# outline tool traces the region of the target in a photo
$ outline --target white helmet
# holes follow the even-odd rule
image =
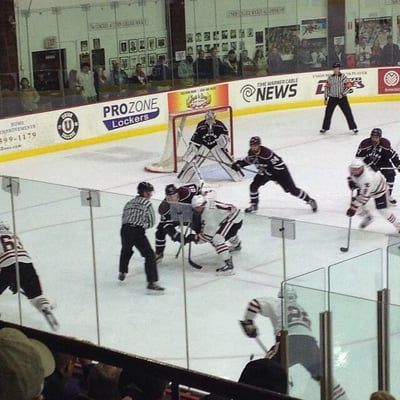
[[[360,158],[357,158],[353,160],[349,166],[350,174],[354,176],[358,176],[361,175],[364,169],[365,165],[364,161]]]
[[[286,298],[284,299],[288,302],[296,302],[297,298],[297,294],[293,286],[287,284],[285,285],[284,286],[284,291],[285,295],[283,297],[282,290],[282,286],[278,293],[278,298]]]
[[[191,204],[193,208],[201,207],[205,206],[207,202],[205,197],[202,195],[195,195],[192,199]]]

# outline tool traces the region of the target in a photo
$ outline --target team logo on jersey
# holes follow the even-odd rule
[[[62,113],[58,119],[57,124],[57,129],[60,136],[62,138],[65,140],[70,140],[74,138],[78,132],[79,128],[79,122],[77,117],[74,113],[70,111],[65,111],[67,112]]]
[[[396,86],[399,83],[400,79],[399,75],[396,71],[392,70],[390,70],[385,73],[383,78],[386,85],[390,87]]]

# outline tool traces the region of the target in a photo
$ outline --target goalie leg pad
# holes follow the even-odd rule
[[[190,163],[186,162],[184,166],[177,176],[178,179],[185,183],[192,182],[194,178],[197,174],[200,181],[202,179],[200,175],[199,174],[199,167],[202,165],[206,158],[205,156],[200,156],[194,160]]]
[[[236,182],[241,181],[244,175],[244,173],[240,170],[241,171],[236,171],[231,168],[231,166],[234,160],[224,148],[221,148],[217,146],[217,147],[212,148],[210,151],[213,157],[221,166],[225,171],[232,179],[232,180]]]

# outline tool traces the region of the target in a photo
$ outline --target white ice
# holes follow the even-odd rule
[[[208,373],[236,380],[251,354],[262,357],[262,351],[255,341],[245,337],[239,328],[238,320],[242,318],[248,301],[259,296],[276,296],[283,277],[282,240],[271,236],[269,216],[296,219],[296,241],[286,240],[286,277],[292,277],[320,268],[317,274],[299,281],[302,285],[324,290],[327,267],[375,249],[346,271],[346,263],[332,281],[339,292],[369,298],[382,286],[381,270],[369,262],[375,259],[380,266],[388,239],[386,234],[396,234],[394,227],[372,210],[377,219],[363,232],[357,229],[360,217],[354,217],[351,247],[349,253],[341,253],[338,249],[346,244],[348,220],[345,214],[350,194],[347,184],[348,167],[362,138],[369,136],[372,128],[379,127],[397,150],[400,146],[400,119],[396,102],[357,104],[351,106],[360,131],[356,136],[349,131],[340,110],[335,110],[330,133],[319,135],[323,114],[323,107],[270,112],[234,118],[234,155],[240,158],[247,153],[249,137],[256,135],[285,160],[297,185],[317,200],[320,209],[314,214],[308,205],[284,192],[279,186],[271,182],[260,189],[260,216],[246,216],[241,233],[244,250],[234,255],[235,276],[215,277],[216,257],[211,246],[194,246],[193,258],[207,266],[200,272],[174,258],[178,246],[168,241],[165,259],[159,267],[160,283],[167,288],[165,296],[146,296],[142,259],[136,252],[131,260],[129,277],[122,283],[117,280],[120,218],[123,205],[135,193],[138,181],[150,181],[155,187],[154,199],[163,199],[165,184],[178,183],[175,174],[155,174],[144,171],[144,166],[159,159],[166,133],[158,133],[72,150],[38,156],[1,164],[1,174],[67,186],[58,189],[51,185],[22,182],[20,195],[16,201],[19,235],[32,255],[46,295],[57,302],[56,314],[62,327],[59,333],[97,341],[95,304],[88,209],[80,206],[79,192],[72,187],[95,189],[114,193],[101,195],[102,208],[94,210],[100,334],[100,344]],[[376,388],[375,371],[375,322],[372,317],[363,329],[359,329],[359,317],[337,322],[344,325],[337,335],[335,376],[346,389],[350,398],[365,398]],[[207,164],[202,170],[205,180],[217,193],[219,200],[233,203],[244,209],[249,203],[249,187],[253,174],[249,171],[242,183],[231,182],[217,164]],[[318,398],[318,387],[300,366],[291,368],[294,385],[290,394],[307,399]],[[1,297],[0,312],[5,320],[17,321],[17,297],[5,292]],[[25,324],[42,329],[48,329],[42,318],[22,297],[21,302]],[[318,313],[325,307],[314,298],[298,298],[311,315],[315,334],[318,338]],[[271,346],[274,340],[270,324],[260,316],[257,321],[265,347]],[[396,182],[393,196],[400,201],[400,184]],[[344,309],[357,315],[358,308],[345,303]],[[376,308],[372,302],[362,306],[374,313]],[[189,331],[188,352],[185,347],[185,328]],[[2,193],[1,204],[8,204],[9,198]],[[394,214],[400,219],[399,208],[392,208]],[[147,233],[154,242],[154,230]],[[184,300],[187,304],[187,313],[183,309]]]

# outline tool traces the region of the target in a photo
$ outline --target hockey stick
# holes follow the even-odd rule
[[[197,269],[202,269],[203,267],[202,265],[198,264],[192,260],[191,255],[191,241],[189,244],[188,258],[189,264],[193,267]]]
[[[188,232],[191,227],[191,224],[188,224],[186,227],[184,234],[184,238],[185,238]],[[183,246],[182,247],[182,243],[181,243],[179,248],[175,256],[175,258],[178,258]]]
[[[260,336],[256,336],[255,339],[258,344],[265,353],[266,354],[267,354],[269,350],[266,347],[259,337]]]
[[[203,156],[199,155],[198,157],[203,158],[207,160],[216,161],[229,167],[232,165],[225,162],[217,160],[208,156]],[[259,172],[245,167],[241,167],[241,171],[242,170],[256,174]]]
[[[347,236],[347,246],[345,247],[341,247],[340,250],[342,252],[348,252],[349,248],[350,242],[351,231],[352,217],[349,217],[348,227]],[[353,196],[353,191],[351,191],[350,203],[352,202]]]

